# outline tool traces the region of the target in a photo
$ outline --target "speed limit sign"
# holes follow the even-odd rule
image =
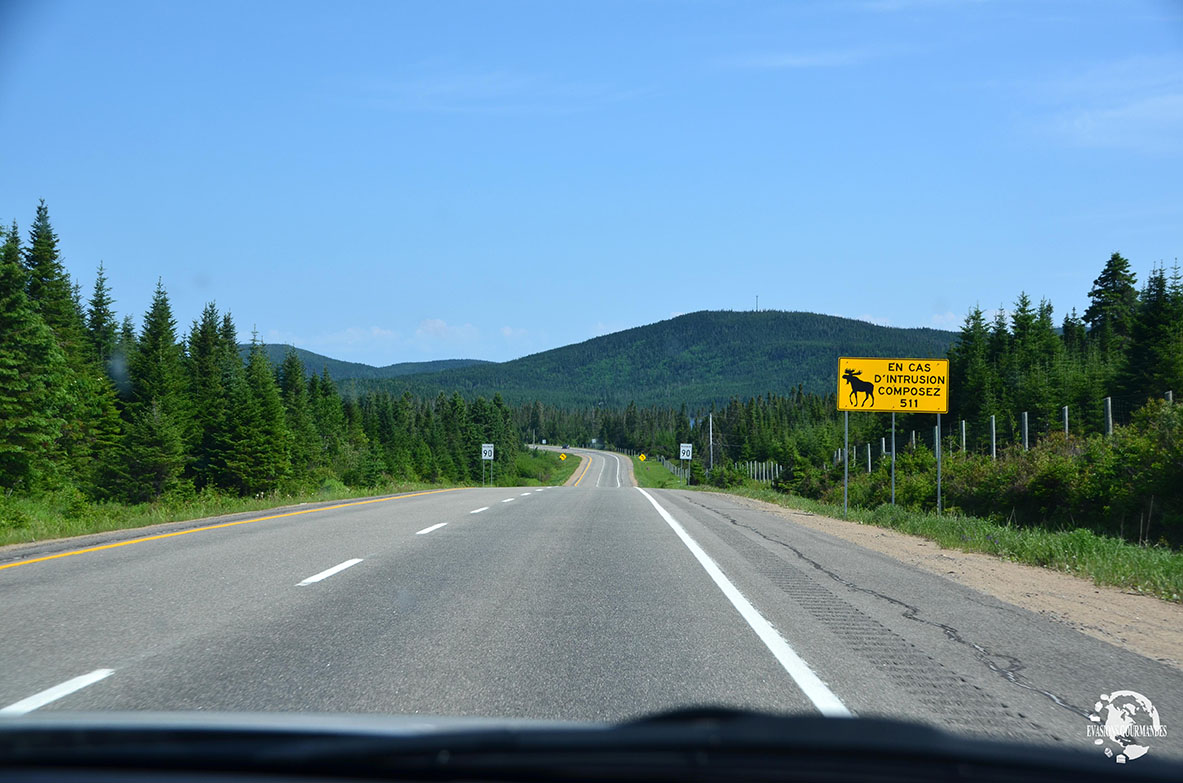
[[[490,443],[485,443],[481,445],[481,460],[494,460],[494,444]]]
[[[692,459],[692,444],[688,443],[680,443],[680,460],[688,460]]]

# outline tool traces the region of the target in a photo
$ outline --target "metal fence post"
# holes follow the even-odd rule
[[[1021,415],[1022,436],[1022,440],[1024,451],[1029,450],[1028,431],[1028,412],[1024,411]]]
[[[1105,431],[1107,436],[1112,436],[1113,432],[1113,425],[1112,402],[1111,397],[1104,397],[1104,412],[1106,423],[1106,429]]]
[[[1069,436],[1069,411],[1068,406],[1063,406],[1062,411],[1063,427],[1065,436]]]

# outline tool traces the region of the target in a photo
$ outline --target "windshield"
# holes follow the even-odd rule
[[[1180,269],[1183,12],[1175,3],[852,1],[806,3],[290,3],[10,2],[0,5],[0,601],[0,714],[19,719],[62,711],[348,713],[616,722],[679,708],[711,706],[833,718],[898,717],[961,735],[1067,747],[1128,764],[1145,755],[1183,756],[1183,528],[1183,280]]]

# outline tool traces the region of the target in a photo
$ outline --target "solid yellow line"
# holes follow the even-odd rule
[[[592,457],[589,455],[584,462],[582,467],[583,467],[582,473],[572,486],[578,487],[582,479],[586,476],[592,462]],[[581,461],[583,458],[581,455]]]
[[[301,510],[257,518],[217,524],[168,533],[142,537],[114,543],[63,552],[1,565],[0,570],[92,552],[116,548],[124,546],[211,530],[298,515],[406,498],[455,491],[464,488],[450,488],[346,503],[327,507]]]

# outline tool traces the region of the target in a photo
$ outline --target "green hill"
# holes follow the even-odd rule
[[[326,367],[334,380],[351,379],[386,379],[415,374],[433,373],[444,370],[466,367],[490,363],[481,360],[461,359],[438,360],[425,362],[406,362],[377,367],[361,363],[349,362],[335,359],[303,349],[285,344],[263,345],[264,351],[273,365],[278,365],[283,361],[288,350],[294,350],[301,360],[309,374],[320,374]],[[250,344],[239,344],[239,352],[245,359],[250,349]]]
[[[622,406],[633,400],[639,405],[699,405],[771,392],[784,393],[800,385],[807,391],[829,394],[835,390],[838,356],[944,357],[957,334],[935,329],[907,329],[879,326],[858,320],[808,313],[772,311],[754,312],[702,311],[501,363],[484,363],[434,372],[383,379],[355,376],[341,384],[346,393],[377,389],[426,395],[457,391],[467,397],[501,395],[511,404],[538,400],[559,406]]]

